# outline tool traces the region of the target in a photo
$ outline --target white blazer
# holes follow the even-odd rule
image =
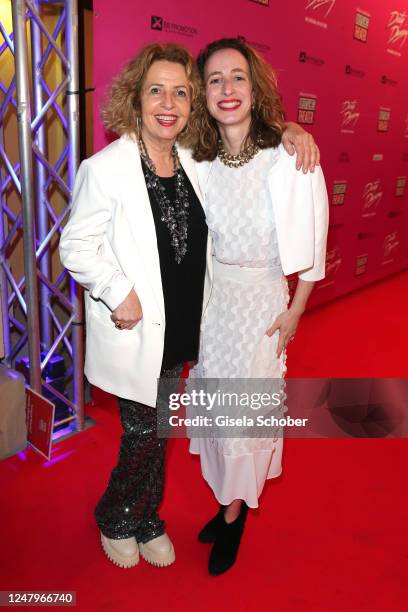
[[[129,136],[123,136],[80,164],[75,181],[71,214],[60,238],[60,260],[76,281],[85,287],[86,333],[85,373],[89,381],[107,392],[152,406],[156,404],[158,379],[160,374],[164,346],[165,312],[155,226],[140,159],[137,143]],[[131,330],[117,330],[110,318],[111,313],[126,297],[134,287],[142,305],[143,319]],[[180,161],[201,203],[202,199],[194,163],[189,150],[179,149]],[[204,292],[204,308],[208,300],[211,283],[211,243],[209,238],[207,249],[207,268]]]
[[[301,171],[296,170],[296,157],[288,154],[281,143],[277,151],[277,160],[269,171],[268,176],[269,191],[273,207],[280,258],[284,274],[287,275],[298,272],[299,278],[306,281],[317,281],[325,277],[325,264],[328,223],[328,199],[324,177],[320,166],[316,166],[314,173],[305,174]],[[213,162],[203,162],[197,165],[197,170],[201,191],[205,200],[208,181],[210,176]]]

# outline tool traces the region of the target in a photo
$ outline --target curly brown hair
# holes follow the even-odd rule
[[[128,134],[139,138],[141,127],[141,109],[140,100],[142,88],[147,72],[154,62],[164,60],[180,64],[185,68],[187,78],[190,86],[191,104],[191,114],[186,126],[179,135],[178,141],[182,146],[193,147],[197,141],[197,124],[199,123],[197,115],[202,113],[202,85],[195,62],[189,51],[181,45],[170,43],[161,44],[153,43],[146,46],[134,57],[130,60],[113,80],[104,103],[101,109],[101,115],[105,128],[119,135]],[[201,103],[197,104],[200,97]]]
[[[198,70],[203,81],[206,62],[217,51],[225,49],[234,49],[241,53],[248,62],[254,97],[254,105],[250,127],[244,146],[251,142],[258,142],[260,148],[276,147],[280,142],[286,118],[281,96],[278,90],[276,76],[270,65],[249,45],[240,38],[222,38],[211,43],[200,53],[197,59]],[[211,160],[216,158],[218,147],[219,133],[216,121],[208,112],[205,104],[200,97],[198,101],[199,108],[197,129],[198,139],[194,147],[193,157],[196,161]]]

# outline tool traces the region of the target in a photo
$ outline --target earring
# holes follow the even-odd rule
[[[255,100],[253,99],[251,106],[252,110],[255,110]]]

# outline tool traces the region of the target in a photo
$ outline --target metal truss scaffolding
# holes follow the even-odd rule
[[[18,358],[28,357],[30,387],[36,391],[47,395],[66,406],[69,414],[54,425],[75,421],[78,431],[84,428],[82,295],[80,289],[60,266],[57,247],[63,221],[68,216],[75,173],[79,162],[78,63],[78,13],[77,0],[54,2],[43,0],[12,0],[12,33],[0,20],[0,66],[6,55],[14,59],[11,77],[3,82],[5,72],[0,74],[0,278],[6,360],[12,366]],[[58,352],[63,357],[66,368],[67,391],[57,390],[46,373]],[[18,134],[18,155],[11,159]],[[14,123],[15,127],[14,141],[8,135]]]

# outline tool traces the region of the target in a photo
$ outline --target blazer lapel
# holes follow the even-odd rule
[[[137,143],[129,137],[122,136],[121,141],[123,142],[121,160],[121,172],[122,177],[121,186],[124,211],[129,221],[130,227],[135,239],[137,248],[139,249],[141,258],[144,262],[157,304],[164,319],[165,311],[161,277],[160,262],[157,243],[156,229],[141,164],[140,156]]]
[[[190,181],[197,196],[202,206],[204,207],[204,202],[203,195],[201,192],[196,169],[196,163],[192,158],[190,150],[179,147],[177,148],[178,152],[180,161],[183,168]]]

